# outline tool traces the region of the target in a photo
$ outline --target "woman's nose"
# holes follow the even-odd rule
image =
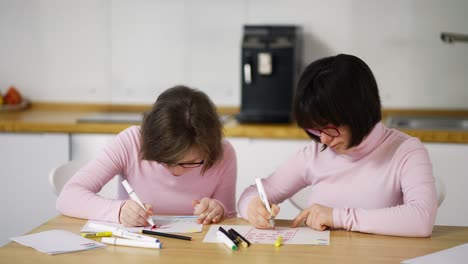
[[[183,174],[185,170],[184,169],[184,168],[180,166],[176,166],[169,169],[169,170],[171,173],[172,174],[175,176],[179,176]]]
[[[321,133],[320,138],[322,144],[327,144],[327,145],[332,142],[332,141],[334,137],[332,137],[324,133]]]

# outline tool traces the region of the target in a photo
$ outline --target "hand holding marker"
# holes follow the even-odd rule
[[[122,184],[128,193],[132,200],[133,200],[141,206],[145,211],[147,210],[132,188],[127,181],[128,180],[124,180],[123,182],[122,180]],[[152,219],[150,215],[147,219],[147,221],[153,228],[156,227],[153,220]]]
[[[257,188],[260,198],[264,204],[265,207],[270,214],[271,216],[269,220],[269,222],[272,227],[272,229],[275,229],[275,222],[273,218],[272,210],[271,210],[269,202],[266,196],[265,190],[264,190],[262,182],[260,178],[256,178],[256,182]]]

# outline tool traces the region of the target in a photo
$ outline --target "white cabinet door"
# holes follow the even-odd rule
[[[235,138],[229,138],[229,140],[235,148],[237,156],[238,172],[236,197],[237,201],[245,188],[255,183],[255,177],[264,178],[270,175],[279,166],[297,151],[308,143],[310,141],[304,140],[285,140],[263,139]],[[287,200],[286,201],[279,205],[281,210],[279,215],[277,217],[281,219],[293,219],[300,211]]]
[[[71,149],[70,151],[71,155],[71,159],[76,160],[90,160],[96,157],[102,150],[107,144],[111,143],[116,136],[115,134],[71,134],[71,141],[70,139]]]
[[[71,134],[70,146],[71,150],[71,160],[89,160],[93,159],[102,151],[104,147],[112,142],[116,136],[116,134]],[[119,188],[119,177],[115,177],[106,184],[98,194],[105,197],[112,198],[117,197],[117,193]]]
[[[431,143],[426,143],[425,145],[428,150],[433,166],[434,175],[441,178],[445,184],[446,194],[445,199],[439,208],[436,223],[438,225],[468,226],[468,144],[453,144]]]
[[[58,214],[55,208],[56,197],[52,191],[48,181],[48,175],[52,168],[68,161],[69,157],[69,139],[68,134],[30,134],[8,133],[0,133],[0,161],[2,184],[0,211],[2,215],[0,218],[0,246],[9,242],[10,237],[22,235],[27,232]]]

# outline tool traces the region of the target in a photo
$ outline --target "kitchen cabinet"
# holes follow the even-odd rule
[[[433,166],[434,175],[436,175],[442,179],[445,185],[446,194],[445,199],[439,208],[436,223],[438,225],[468,226],[468,195],[467,191],[468,189],[468,144],[455,144],[433,143],[425,143],[425,145],[428,150]]]
[[[10,237],[21,235],[48,220],[58,214],[55,208],[56,197],[49,185],[48,178],[49,173],[53,167],[68,161],[69,157],[69,138],[68,134],[40,134],[0,133],[0,158],[2,181],[2,190],[0,193],[1,200],[0,209],[2,216],[0,219],[0,246],[9,242]]]

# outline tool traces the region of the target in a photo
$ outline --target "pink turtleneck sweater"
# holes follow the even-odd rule
[[[120,133],[113,142],[104,149],[97,158],[91,161],[77,172],[66,184],[58,197],[56,207],[59,212],[65,215],[81,218],[114,222],[119,222],[119,214],[120,208],[129,197],[123,188],[119,188],[117,199],[109,199],[101,197],[97,194],[105,184],[111,180],[115,175],[120,175],[128,181],[143,203],[151,204],[155,214],[188,215],[193,214],[192,200],[199,200],[205,197],[216,199],[224,206],[224,217],[236,217],[235,197],[237,169],[235,152],[228,140],[223,140],[224,156],[218,163],[201,175],[201,167],[194,168],[179,176],[173,176],[163,165],[153,161],[141,160],[139,156],[140,150],[140,127],[133,126]]]
[[[300,150],[273,173],[263,181],[265,191],[271,203],[278,204],[310,184],[312,191],[308,200],[309,205],[316,203],[333,208],[333,223],[335,228],[343,228],[348,230],[386,235],[424,237],[431,235],[437,211],[437,200],[431,162],[426,149],[419,140],[396,130],[385,127],[382,123],[378,123],[367,137],[354,150],[347,154],[339,154],[329,148],[320,153],[322,145],[313,141]],[[248,203],[257,195],[256,185],[251,185],[242,194],[238,203],[238,208],[242,217],[247,218]]]

